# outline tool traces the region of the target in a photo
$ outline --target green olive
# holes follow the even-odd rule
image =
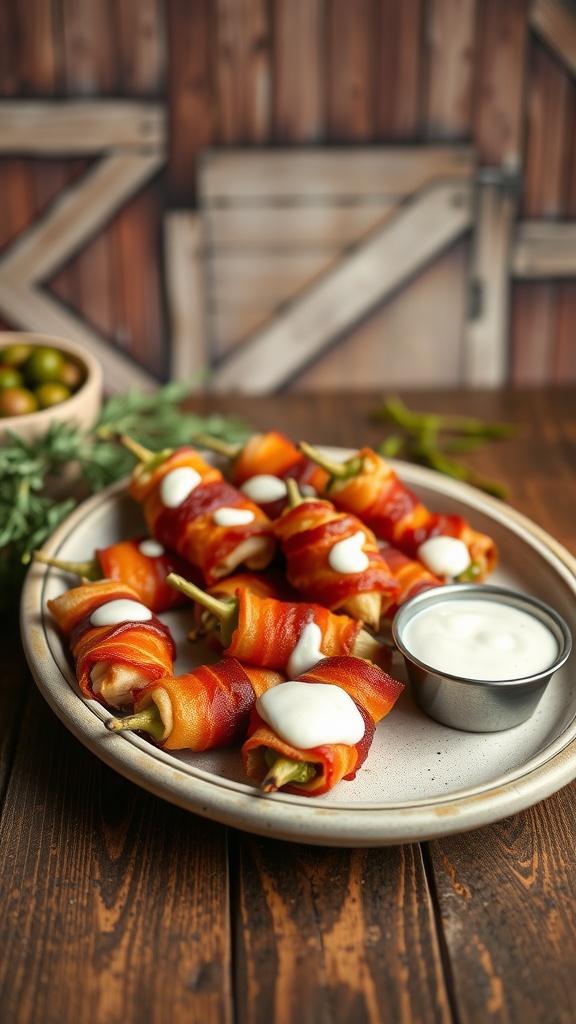
[[[19,388],[23,386],[23,379],[22,375],[15,367],[4,365],[0,365],[0,390],[3,390],[7,388]]]
[[[35,388],[34,393],[37,399],[39,407],[43,409],[59,404],[71,397],[71,390],[65,385],[55,381],[50,381],[42,384]]]
[[[77,390],[83,382],[84,376],[82,369],[77,363],[71,360],[65,360],[63,364],[59,379],[60,383],[64,384],[73,391]]]
[[[0,392],[0,417],[6,417],[19,416],[31,413],[37,411],[38,407],[38,403],[34,394],[26,388],[6,388]]]
[[[32,352],[32,346],[22,343],[15,343],[0,349],[0,363],[7,366],[16,367],[20,367],[28,358]]]
[[[28,384],[33,386],[48,381],[59,380],[65,359],[62,353],[55,348],[43,346],[39,346],[33,350],[23,366],[23,373]]]

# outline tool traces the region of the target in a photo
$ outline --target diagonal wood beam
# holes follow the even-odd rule
[[[537,32],[556,53],[572,73],[576,75],[576,3],[565,0],[532,0],[529,13],[529,19],[532,29]]]
[[[158,386],[158,381],[119,351],[96,331],[89,327],[46,292],[40,292],[40,286],[96,234],[108,222],[121,206],[147,182],[166,160],[163,150],[141,151],[112,151],[58,197],[43,216],[22,233],[0,258],[0,311],[13,323],[23,329],[63,335],[87,345],[101,362],[109,389],[116,391],[135,385],[149,391]]]
[[[215,370],[208,383],[208,390],[257,394],[277,390],[318,356],[323,350],[388,297],[471,226],[473,218],[471,181],[454,180],[440,182],[417,194],[389,221],[348,255],[300,298],[250,340],[238,348]]]

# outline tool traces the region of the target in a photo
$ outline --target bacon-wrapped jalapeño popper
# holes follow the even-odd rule
[[[202,583],[201,573],[175,553],[168,550],[152,537],[140,536],[135,538],[121,541],[104,548],[96,549],[93,559],[81,562],[60,560],[46,555],[41,551],[35,551],[33,556],[35,560],[92,581],[105,579],[127,583],[138,595],[140,600],[154,613],[158,614],[183,604],[187,599],[165,583],[165,578],[172,571]]]
[[[47,605],[56,622],[68,641],[80,688],[84,695],[114,708],[132,706],[134,695],[152,680],[172,673],[176,650],[170,631],[140,600],[138,594],[127,584],[105,580],[93,582],[86,582],[48,601]]]
[[[208,464],[194,448],[186,447],[154,454],[128,438],[123,437],[122,442],[141,460],[133,471],[128,492],[142,507],[148,527],[153,537],[176,552],[201,571],[205,582],[209,585],[243,565],[256,570],[266,567],[274,557],[276,546],[269,519],[262,509],[224,479],[220,470]]]
[[[286,480],[295,479],[300,488],[309,488],[315,493],[324,486],[328,478],[326,472],[306,457],[290,439],[278,431],[253,434],[244,444],[232,445],[205,435],[199,435],[195,441],[201,445],[224,456],[228,462],[228,475],[234,485],[264,509],[271,519],[275,519],[286,505]]]
[[[387,602],[399,589],[398,584],[381,554],[374,534],[354,515],[336,510],[331,502],[318,498],[301,498],[295,481],[288,481],[289,505],[274,523],[274,530],[286,560],[286,575],[289,582],[308,600],[324,605],[332,611],[340,611],[362,621],[376,631],[379,627],[383,600]]]
[[[390,711],[403,689],[403,684],[372,664],[351,657],[335,657],[320,661],[316,666],[296,679],[281,684],[259,698],[252,713],[247,738],[242,747],[242,758],[247,776],[259,783],[265,792],[272,792],[281,788],[290,793],[315,796],[328,792],[342,779],[351,780],[366,759],[373,737],[376,724]]]
[[[205,593],[213,597],[224,600],[235,597],[236,591],[239,587],[244,587],[254,594],[262,598],[274,598],[280,600],[288,600],[297,599],[297,593],[289,584],[285,575],[276,565],[260,572],[241,572],[223,577],[210,586],[203,588]],[[194,627],[188,632],[188,639],[194,641],[202,637],[209,637],[218,632],[219,624],[212,611],[199,602],[194,603]],[[190,598],[181,591],[172,588],[180,601],[189,602]],[[217,646],[222,647],[218,641]]]
[[[226,658],[215,664],[202,666],[181,676],[161,678],[151,683],[139,693],[134,705],[134,713],[124,718],[111,718],[105,724],[110,731],[134,730],[143,732],[163,748],[169,750],[189,750],[195,752],[237,744],[245,739],[252,708],[257,698],[267,690],[283,681],[283,676],[270,670],[244,665],[234,658]]]
[[[495,567],[497,560],[497,548],[492,538],[473,529],[465,519],[455,514],[438,513],[428,510],[416,495],[403,484],[389,462],[369,448],[363,448],[355,455],[341,463],[332,460],[304,442],[299,446],[307,456],[318,463],[330,476],[323,493],[340,509],[354,513],[373,531],[377,538],[387,541],[414,559],[419,558],[423,544],[434,538],[443,537],[455,539],[465,547],[467,565],[462,569],[461,555],[457,556],[460,573],[445,573],[457,579],[483,581]]]
[[[281,601],[271,598],[261,598],[242,587],[237,589],[234,597],[221,600],[213,597],[175,574],[170,574],[167,581],[210,610],[219,624],[219,638],[225,654],[248,664],[296,676],[318,662],[321,658],[338,655],[354,655],[389,668],[391,657],[390,650],[364,629],[361,622],[343,614],[333,613],[321,605],[300,601]]]

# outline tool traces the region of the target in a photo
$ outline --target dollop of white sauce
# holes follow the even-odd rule
[[[558,654],[558,644],[553,634],[537,617],[508,603],[479,598],[464,601],[454,600],[433,604],[417,613],[407,624],[402,638],[405,646],[416,658],[435,669],[474,680],[502,681],[521,678],[543,671],[552,665]]]
[[[458,576],[468,568],[471,562],[470,552],[464,542],[457,538],[446,536],[436,536],[428,539],[419,546],[417,553],[418,558],[434,575],[444,578],[454,578]]]
[[[90,617],[90,623],[95,626],[115,625],[127,621],[149,621],[152,617],[152,611],[140,602],[126,598],[119,598],[104,603],[93,612]]]
[[[146,538],[138,546],[138,551],[146,557],[153,558],[162,556],[165,552],[164,546],[153,538]]]
[[[170,508],[175,508],[182,504],[189,495],[201,482],[201,476],[196,470],[191,467],[182,466],[174,469],[164,475],[161,481],[160,488],[160,494],[161,500],[164,506]]]
[[[245,525],[253,521],[256,518],[254,512],[248,509],[229,507],[222,507],[213,512],[213,520],[217,525],[225,527],[239,525]]]
[[[334,544],[330,550],[328,561],[331,568],[338,573],[347,574],[352,574],[364,571],[369,566],[369,560],[367,555],[362,549],[366,539],[365,533],[360,530],[350,536]]]
[[[258,504],[263,504],[273,502],[286,497],[287,491],[287,487],[285,481],[270,474],[258,474],[248,479],[241,485],[240,489],[245,495]]]
[[[307,683],[294,680],[289,680],[266,691],[256,702],[258,712],[262,718],[283,741],[301,749],[309,749],[326,744],[342,744],[354,745],[362,739],[365,731],[365,724],[359,709],[346,691],[335,685],[320,683]]]
[[[305,625],[295,646],[288,660],[286,668],[288,675],[296,677],[302,674],[322,660],[326,656],[321,652],[322,634],[320,627],[313,621]]]

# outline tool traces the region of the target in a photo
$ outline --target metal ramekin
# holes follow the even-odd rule
[[[532,715],[553,675],[568,659],[572,646],[571,633],[565,621],[554,609],[538,599],[496,586],[483,584],[453,584],[423,592],[408,601],[396,613],[392,626],[393,639],[405,662],[413,698],[418,707],[435,720],[445,725],[468,732],[497,732],[514,727],[525,721]],[[450,600],[464,601],[478,598],[504,602],[534,616],[550,629],[558,644],[558,654],[554,662],[544,670],[526,677],[503,681],[468,679],[439,670],[415,657],[403,642],[407,624],[417,613],[430,606]]]

